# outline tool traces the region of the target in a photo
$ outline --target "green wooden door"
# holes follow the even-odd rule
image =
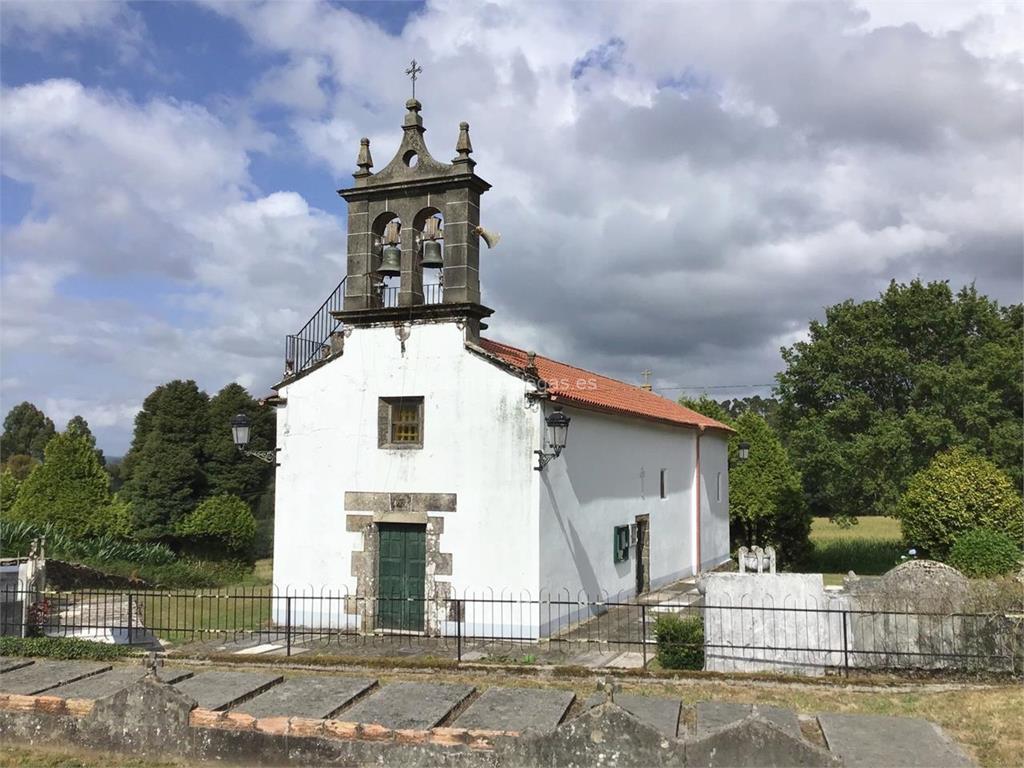
[[[425,549],[425,526],[410,524],[381,524],[379,525],[378,610],[378,627],[414,631],[422,631],[424,627],[424,593],[426,556]]]

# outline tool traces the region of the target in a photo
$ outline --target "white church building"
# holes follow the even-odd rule
[[[541,605],[546,598],[626,598],[721,564],[729,558],[727,426],[648,391],[484,336],[491,310],[480,302],[480,240],[494,237],[480,227],[479,199],[490,185],[475,174],[467,123],[461,123],[453,162],[433,160],[424,143],[420,102],[408,101],[401,145],[391,163],[374,174],[368,139],[362,139],[353,186],[338,192],[348,203],[347,277],[302,332],[289,338],[285,378],[276,386],[277,454],[274,584],[296,593],[352,596],[349,600],[312,601],[292,607],[294,620],[448,634],[459,617],[466,632],[495,621],[493,604],[453,601],[476,596],[519,601],[498,620],[519,637],[545,637],[566,618]]]

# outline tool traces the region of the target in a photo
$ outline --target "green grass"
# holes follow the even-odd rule
[[[860,517],[853,526],[841,527],[833,523],[827,518],[817,517],[812,522],[811,540],[813,547],[808,570],[825,574],[826,585],[842,584],[842,576],[852,570],[859,575],[880,575],[894,567],[907,552],[902,541],[899,522],[893,518],[883,517]]]
[[[174,642],[199,641],[207,639],[211,634],[264,628],[270,625],[272,611],[271,586],[233,586],[219,589],[203,590],[176,590],[164,592],[146,592],[139,595],[146,627],[162,639]]]

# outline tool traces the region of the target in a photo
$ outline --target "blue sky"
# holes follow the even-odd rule
[[[779,347],[797,340],[824,305],[874,295],[892,278],[972,281],[1002,302],[1021,301],[1022,88],[1021,5],[1010,2],[961,3],[839,2],[800,4],[429,2],[425,3],[210,3],[5,2],[0,20],[0,173],[1,408],[31,399],[62,425],[77,412],[88,418],[108,454],[124,453],[139,404],[152,387],[173,378],[194,378],[210,393],[235,380],[262,396],[281,375],[283,337],[300,326],[344,275],[345,209],[335,190],[349,181],[361,136],[369,136],[378,170],[395,151],[409,84],[402,72],[414,56],[425,68],[418,87],[431,151],[444,160],[453,149],[459,121],[469,120],[480,174],[495,186],[484,199],[483,222],[503,234],[501,248],[484,254],[484,302],[496,309],[491,335],[631,381],[651,367],[656,389],[676,398],[684,385],[738,386],[719,395],[752,394],[780,368]]]

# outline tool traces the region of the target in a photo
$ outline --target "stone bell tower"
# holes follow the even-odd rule
[[[361,139],[354,186],[337,191],[348,203],[348,234],[347,275],[342,311],[331,313],[339,320],[352,326],[449,318],[466,321],[468,338],[477,339],[481,320],[493,312],[481,304],[479,269],[480,234],[479,225],[479,198],[491,185],[475,174],[468,124],[461,122],[452,163],[436,161],[426,148],[420,102],[414,98],[407,101],[402,140],[395,156],[384,168],[374,174],[368,138]]]

